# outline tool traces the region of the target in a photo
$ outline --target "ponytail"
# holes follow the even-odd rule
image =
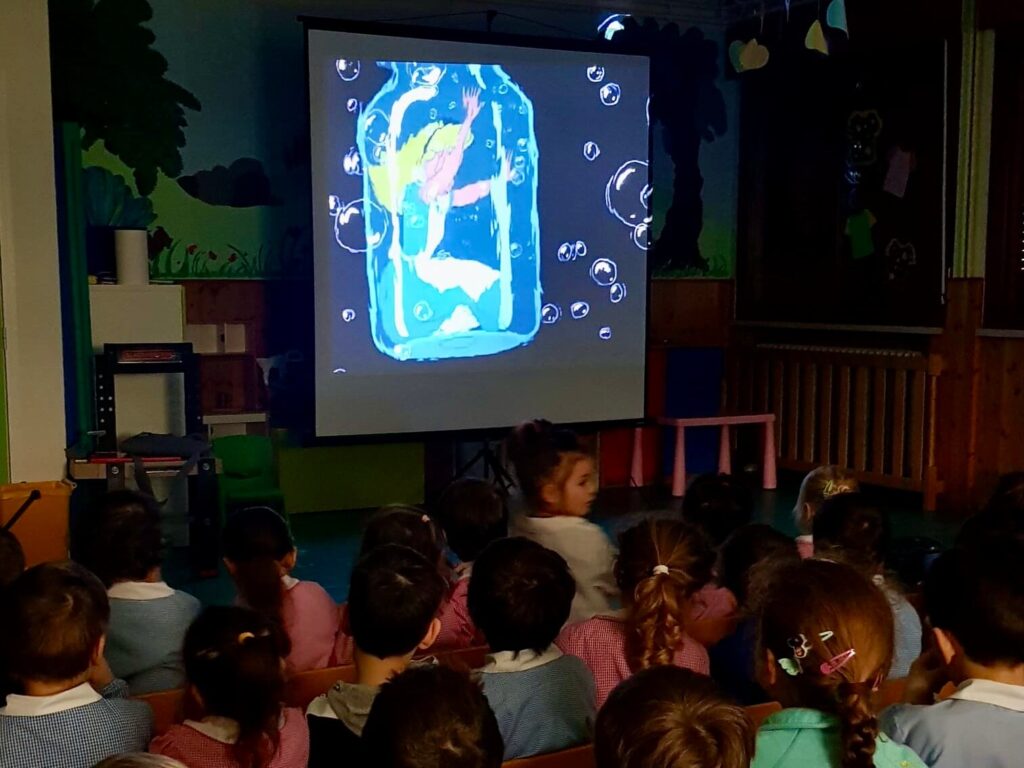
[[[874,757],[879,729],[878,721],[872,710],[870,699],[871,695],[870,684],[843,682],[837,686],[837,711],[841,726],[840,734],[842,745],[841,761],[842,768],[872,768],[874,764]]]

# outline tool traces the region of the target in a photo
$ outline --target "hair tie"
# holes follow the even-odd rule
[[[429,524],[430,522],[430,518],[427,514],[423,514],[421,517],[421,521],[425,524]]]
[[[669,567],[663,564],[659,564],[654,566],[652,570],[652,575],[669,575],[670,571]]]

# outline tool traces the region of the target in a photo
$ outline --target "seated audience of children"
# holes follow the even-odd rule
[[[36,565],[19,576],[3,593],[1,611],[6,623],[0,638],[0,657],[18,692],[9,694],[0,715],[0,765],[15,768],[91,768],[96,762],[115,754],[145,750],[152,731],[152,714],[146,703],[129,700],[126,682],[114,678],[103,655],[110,612],[106,591],[99,580],[81,566],[70,562]]]
[[[289,647],[285,651],[287,674],[326,667],[332,662],[341,623],[340,609],[320,584],[310,581],[300,581],[291,575],[297,563],[297,551],[287,523],[276,511],[268,507],[251,507],[235,512],[228,520],[222,537],[225,563],[236,585],[240,604],[256,611],[287,635]]]
[[[596,687],[596,702],[599,708],[616,685],[642,669],[657,665],[674,664],[705,674],[710,673],[708,651],[688,634],[687,628],[694,595],[711,580],[714,557],[702,532],[687,523],[676,520],[645,520],[619,536],[619,555],[615,565],[616,582],[621,590],[624,608],[620,611],[600,614],[588,620],[565,628],[555,642],[563,652],[582,658],[593,674]]]
[[[372,549],[360,559],[352,572],[347,613],[348,628],[355,643],[354,656],[356,675],[354,683],[338,682],[325,694],[314,700],[307,708],[312,744],[311,767],[332,766],[343,760],[345,755],[359,752],[359,740],[374,701],[384,683],[410,666],[414,654],[433,645],[440,631],[440,622],[437,617],[445,591],[445,583],[437,571],[436,562],[429,562],[417,552],[405,546],[386,544]]]
[[[364,748],[368,757],[365,765],[382,768],[497,768],[502,764],[504,749],[498,725],[479,685],[463,672],[439,665],[409,669],[383,685],[373,705],[363,733]]]
[[[441,631],[436,646],[439,650],[464,648],[479,644],[480,638],[467,608],[467,594],[475,560],[489,543],[508,536],[508,515],[505,500],[492,483],[475,479],[465,479],[454,482],[444,493],[438,504],[437,515],[445,534],[449,550],[459,560],[454,569],[454,579],[441,614]]]
[[[817,558],[843,562],[858,569],[883,591],[892,609],[895,625],[895,641],[893,661],[888,677],[894,678],[906,677],[914,660],[920,655],[922,648],[922,627],[917,612],[900,591],[883,573],[888,537],[887,521],[878,507],[873,505],[860,493],[843,493],[825,500],[813,522],[815,554]]]
[[[200,601],[187,593],[170,588],[161,577],[162,541],[159,508],[153,498],[130,490],[109,492],[95,508],[83,514],[76,531],[74,551],[76,559],[98,576],[107,588],[111,614],[105,653],[114,674],[127,682],[133,695],[182,687],[185,678],[181,653],[186,630],[201,610]]]
[[[566,560],[577,584],[577,590],[569,620],[574,623],[611,610],[619,598],[614,576],[615,551],[604,532],[595,524],[587,520],[597,489],[596,464],[574,432],[555,427],[547,421],[537,420],[519,426],[509,440],[509,451],[526,507],[510,520],[510,533],[533,540],[560,555]]]
[[[269,619],[248,608],[222,606],[206,608],[187,631],[184,653],[188,690],[201,717],[175,725],[152,741],[149,751],[176,759],[193,768],[306,768],[309,757],[309,732],[301,709],[283,707],[285,679],[284,651],[281,634]]]
[[[845,470],[835,466],[829,465],[819,467],[807,474],[801,483],[796,504],[793,511],[794,520],[799,534],[795,540],[801,557],[808,558],[814,555],[813,521],[822,504],[828,499],[840,494],[859,491],[859,485],[856,479]]]
[[[480,555],[469,590],[469,607],[475,623],[483,632],[491,652],[481,672],[482,688],[496,716],[504,742],[506,760],[565,749],[591,740],[595,713],[594,677],[579,658],[565,655],[553,644],[570,611],[576,587],[564,558],[532,541],[519,537],[495,541]]]
[[[671,666],[658,666],[643,670],[619,685],[609,696],[598,716],[594,747],[597,768],[749,768],[754,751],[754,731],[744,709],[723,695],[709,678],[685,669]]]

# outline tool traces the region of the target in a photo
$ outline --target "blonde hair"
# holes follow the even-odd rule
[[[628,611],[626,646],[626,658],[633,672],[655,666],[672,664],[675,653],[682,642],[690,603],[694,594],[711,580],[715,556],[700,529],[682,521],[649,519],[622,533],[619,538],[619,554],[615,567],[615,575]]]
[[[811,533],[814,517],[825,500],[839,494],[859,491],[859,484],[850,472],[834,465],[826,465],[817,468],[808,473],[801,484],[796,504],[793,511],[794,520],[801,533],[807,534]]]
[[[118,755],[108,758],[97,764],[94,768],[187,768],[182,763],[169,757],[161,755],[145,753],[133,753]]]

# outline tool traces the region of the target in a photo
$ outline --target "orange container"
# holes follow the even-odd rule
[[[5,525],[29,497],[33,490],[39,491],[40,497],[30,505],[10,530],[21,544],[25,553],[27,566],[49,561],[64,560],[68,558],[69,516],[69,501],[74,485],[66,481],[52,481],[46,482],[13,484],[0,486],[0,526]]]

